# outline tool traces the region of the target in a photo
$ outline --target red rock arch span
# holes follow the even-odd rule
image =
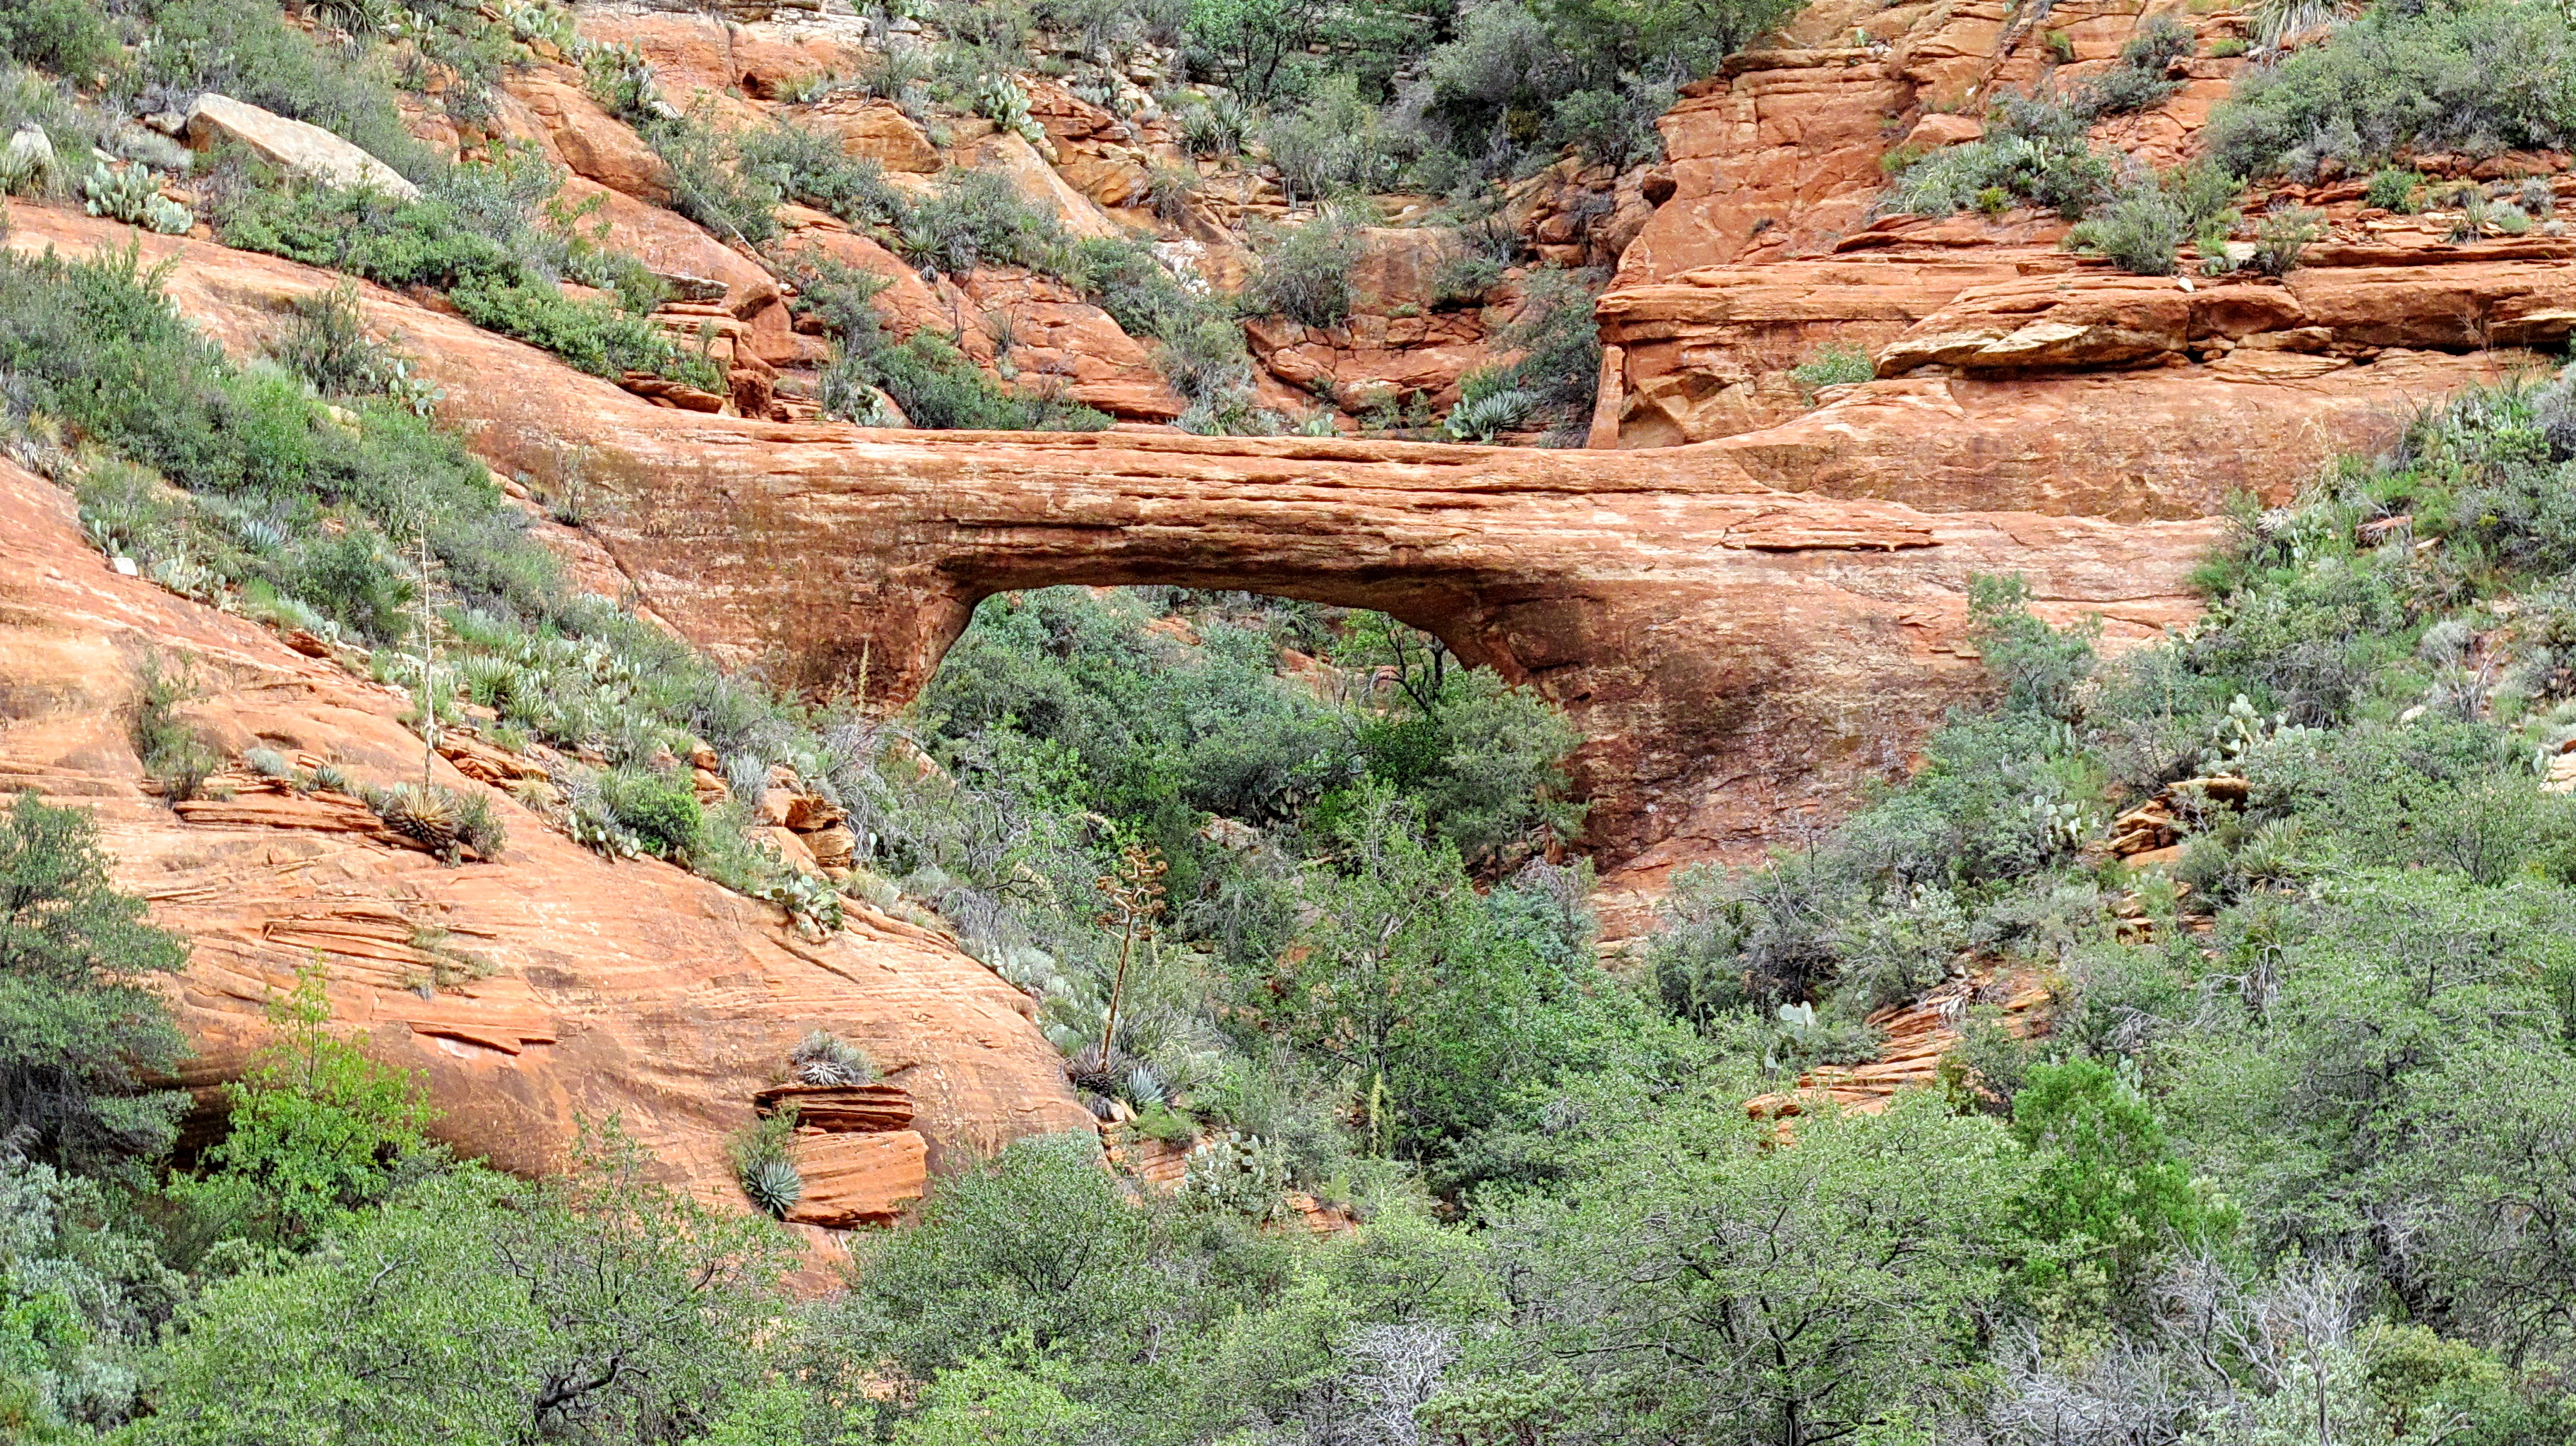
[[[983,595],[1059,583],[1167,583],[1270,591],[1391,612],[1557,700],[1588,735],[1578,773],[1593,801],[1592,843],[1607,861],[1647,870],[1678,859],[1755,850],[1786,813],[1838,804],[1863,777],[1899,766],[1913,743],[1978,677],[1963,639],[1970,577],[2018,571],[2052,615],[2104,614],[2114,636],[2140,636],[2192,614],[2183,578],[2212,533],[2203,521],[2114,522],[2022,512],[1943,511],[1785,490],[1777,436],[1650,451],[1562,452],[1330,440],[891,432],[753,422],[660,408],[534,351],[388,293],[368,291],[365,304],[447,392],[444,413],[501,472],[582,492],[594,584],[635,588],[656,615],[723,658],[808,687],[863,686],[873,700],[898,703],[922,685]],[[273,334],[279,300],[336,285],[334,275],[185,238],[141,237],[144,264],[176,259],[166,283],[179,308],[240,353]],[[22,207],[13,247],[124,245],[130,231],[56,210]],[[1886,434],[1836,443],[1823,423],[1810,451],[1892,450]]]

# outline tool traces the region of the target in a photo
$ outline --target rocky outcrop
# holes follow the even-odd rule
[[[2130,525],[2017,511],[1940,511],[1812,493],[1792,456],[1738,441],[1655,452],[1557,452],[1307,439],[1221,439],[1149,434],[907,434],[757,422],[654,408],[535,352],[379,292],[364,303],[448,390],[447,413],[484,457],[540,482],[581,457],[593,532],[660,617],[721,656],[889,704],[919,688],[980,597],[1066,582],[1248,588],[1384,610],[1441,634],[1464,657],[1533,683],[1567,707],[1590,738],[1577,762],[1595,802],[1591,832],[1604,857],[1650,870],[1711,853],[1756,851],[1787,818],[1848,799],[1865,779],[1902,770],[1913,739],[1980,676],[1965,639],[1967,581],[1977,573],[2024,573],[2048,616],[2105,615],[2113,641],[2148,636],[2193,614],[2183,577],[2215,529],[2199,521]],[[183,309],[233,346],[248,349],[270,324],[272,300],[330,285],[328,274],[179,238],[143,238],[144,258],[183,257],[167,283]],[[120,227],[26,207],[13,246],[126,244]]]
[[[402,699],[253,625],[118,573],[81,538],[68,494],[0,462],[0,795],[26,789],[95,811],[121,887],[148,900],[154,920],[191,940],[191,960],[169,992],[196,1054],[180,1078],[206,1102],[268,1036],[262,1006],[307,964],[321,963],[335,1019],[376,1056],[417,1072],[441,1113],[436,1135],[514,1171],[558,1168],[581,1122],[617,1119],[679,1180],[711,1199],[736,1203],[726,1136],[754,1120],[757,1093],[781,1078],[802,1031],[828,1027],[863,1047],[906,1096],[907,1119],[856,1153],[821,1146],[812,1166],[849,1220],[883,1218],[935,1173],[1025,1133],[1090,1128],[1022,995],[938,934],[852,905],[852,927],[816,942],[798,934],[783,913],[655,861],[606,862],[492,792],[510,839],[498,860],[449,867],[389,836],[355,800],[251,791],[173,809],[149,793],[127,734],[146,654],[187,670],[196,694],[179,715],[228,758],[264,746],[380,785],[419,775],[422,745],[396,722]],[[485,788],[442,757],[435,781],[463,792]],[[602,384],[617,406],[662,415]]]
[[[1982,1006],[1993,1009],[1997,1023],[2016,1039],[2045,1034],[2052,995],[2043,980],[2029,972],[1990,968],[1979,973],[1948,980],[1906,1004],[1887,1007],[1868,1016],[1867,1024],[1884,1035],[1879,1057],[1860,1064],[1819,1066],[1802,1074],[1788,1090],[1761,1095],[1747,1102],[1747,1112],[1758,1119],[1785,1120],[1825,1107],[1870,1114],[1882,1112],[1901,1092],[1938,1086],[1953,1054],[1964,1044],[1969,1011]]]
[[[1737,55],[1663,119],[1674,192],[1641,228],[1599,310],[1611,356],[1594,446],[1661,447],[1762,432],[1834,448],[1874,430],[1864,410],[1941,417],[1922,454],[1846,450],[1834,490],[1909,497],[1927,506],[2025,506],[2117,516],[2178,516],[2211,511],[2231,489],[2284,497],[2324,449],[2370,445],[2413,399],[2530,363],[2524,348],[2558,346],[2576,320],[2576,243],[2540,238],[2446,243],[2445,223],[2363,210],[2361,185],[2278,190],[2255,204],[2321,207],[2330,229],[2287,280],[2137,278],[2062,248],[2066,223],[2035,212],[1873,220],[1889,153],[1973,140],[1986,103],[2004,89],[2071,92],[2105,69],[2150,20],[2181,19],[2205,42],[2245,36],[2244,17],[2127,0],[2077,0],[2049,9],[2045,25],[1986,0],[1871,8],[1824,0],[1793,21],[1777,47]],[[2206,56],[2177,62],[2163,104],[2096,124],[2094,144],[2164,167],[2194,155],[2199,130],[2244,61]],[[1833,348],[1870,354],[1877,380],[1821,392],[1791,370]],[[1929,464],[1930,485],[1883,480]]]

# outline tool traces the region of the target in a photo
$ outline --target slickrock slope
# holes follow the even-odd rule
[[[495,794],[511,838],[500,861],[450,868],[375,837],[363,807],[265,793],[173,810],[146,794],[128,735],[146,651],[190,663],[200,696],[181,713],[234,758],[255,745],[342,765],[358,781],[388,783],[418,775],[421,744],[395,722],[401,700],[329,664],[301,656],[265,630],[116,573],[79,535],[70,497],[38,478],[0,462],[0,794],[26,789],[96,810],[120,887],[149,899],[154,919],[193,941],[192,961],[171,992],[197,1054],[182,1081],[201,1090],[232,1076],[265,1036],[262,1002],[316,958],[325,967],[333,1013],[379,1056],[420,1071],[444,1116],[434,1131],[461,1149],[520,1171],[559,1166],[580,1118],[618,1117],[674,1175],[711,1198],[737,1202],[724,1139],[754,1118],[754,1092],[777,1081],[802,1030],[825,1025],[863,1045],[918,1110],[903,1130],[817,1141],[813,1218],[840,1225],[886,1218],[924,1190],[925,1172],[1025,1133],[1090,1127],[1019,992],[933,934],[852,905],[853,929],[817,944],[797,937],[782,913],[657,862],[607,863]],[[437,781],[463,792],[482,788],[440,762]],[[439,989],[431,976],[489,973]]]
[[[2067,225],[2048,213],[1872,218],[1890,151],[1973,140],[1987,99],[2045,79],[2062,96],[2102,71],[2152,17],[2183,20],[2206,42],[2247,34],[2244,17],[2121,0],[2073,0],[2050,9],[2044,28],[1993,0],[1867,6],[1824,0],[1793,21],[1779,48],[1737,55],[1663,119],[1675,192],[1645,223],[1598,308],[1610,354],[1595,446],[1656,447],[1733,436],[1836,495],[1895,497],[1929,509],[2017,507],[2123,518],[2205,514],[2239,487],[2282,499],[2325,451],[2373,445],[2414,400],[2532,362],[2524,348],[2558,348],[2576,326],[2576,239],[2445,240],[2442,222],[2364,210],[2361,183],[2277,190],[2257,202],[2317,206],[2331,229],[2286,280],[2138,278],[2059,247]],[[2164,166],[2195,155],[2199,131],[2242,59],[2180,61],[2175,94],[2154,110],[2097,123],[2095,145]],[[1872,353],[1878,380],[1811,395],[1787,370],[1830,344]],[[2435,174],[2560,172],[2564,157],[2517,155],[2483,163],[2419,158]],[[2051,67],[2046,32],[2062,33],[2075,61]]]
[[[921,685],[983,595],[1059,583],[1159,583],[1262,590],[1387,611],[1441,634],[1465,657],[1539,684],[1592,738],[1580,760],[1602,852],[1647,866],[1758,847],[1783,814],[1845,800],[1862,779],[1901,768],[1910,739],[1978,676],[1962,638],[1972,575],[2022,572],[2048,615],[2105,614],[2114,641],[2146,636],[2193,613],[2182,579],[2213,533],[2202,521],[2134,525],[2015,512],[1935,512],[1781,489],[1802,485],[1796,467],[1732,444],[1637,452],[1558,452],[1306,439],[1217,439],[1155,434],[921,434],[758,422],[657,408],[528,349],[377,291],[365,302],[379,325],[401,332],[482,456],[545,491],[580,475],[592,528],[657,614],[718,654],[806,683],[863,685],[871,701],[900,701]],[[168,283],[180,307],[234,347],[255,346],[280,299],[331,284],[325,273],[185,239],[142,238],[145,261],[179,257]],[[13,246],[124,244],[121,227],[24,207]]]

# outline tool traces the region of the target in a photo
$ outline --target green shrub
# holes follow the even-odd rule
[[[265,1012],[275,1038],[225,1091],[229,1108],[224,1137],[207,1150],[204,1171],[174,1192],[196,1211],[222,1219],[231,1231],[291,1247],[308,1244],[317,1233],[388,1193],[403,1159],[429,1145],[423,1131],[436,1117],[416,1076],[370,1058],[357,1044],[333,1034],[323,967],[316,963],[298,968],[294,991],[268,1000]]]
[[[1617,87],[1575,91],[1558,100],[1552,112],[1550,131],[1561,143],[1574,146],[1585,158],[1622,168],[1661,160],[1664,142],[1656,123],[1678,102],[1678,87],[1672,82],[1630,81]]]
[[[687,773],[679,770],[659,771],[643,767],[629,766],[609,770],[600,776],[601,793],[617,823],[632,833],[648,852],[664,857],[684,855],[698,844],[703,817]]]
[[[72,79],[86,79],[115,64],[122,56],[114,28],[96,0],[20,0],[0,13],[0,56]]]
[[[1997,104],[1982,139],[1932,152],[1897,175],[1879,208],[1886,212],[1939,216],[1974,207],[1994,214],[2017,200],[2054,208],[2071,219],[2079,219],[2113,182],[2111,163],[2090,148],[2083,116],[2052,100],[2006,95]]]
[[[1261,313],[1282,315],[1308,326],[1331,327],[1347,319],[1353,304],[1348,277],[1358,258],[1361,244],[1358,221],[1349,211],[1327,206],[1306,223],[1272,234],[1259,250],[1256,268],[1243,293],[1246,304]]]
[[[2196,34],[2190,25],[2169,15],[2161,15],[2152,20],[2122,48],[2120,59],[2125,66],[2157,74],[2162,73],[2173,61],[2190,57],[2197,46]]]
[[[2358,171],[2406,150],[2425,152],[2563,148],[2576,138],[2576,90],[2562,79],[2576,62],[2576,34],[2547,3],[2500,3],[2449,9],[2374,8],[2321,45],[2309,46],[2242,77],[2208,124],[2209,154],[2231,171],[2252,177],[2282,173],[2308,180],[2328,160]]]
[[[2059,1250],[2042,1258],[2038,1273],[2049,1277],[2090,1262],[2106,1270],[2112,1290],[2126,1295],[2141,1283],[2149,1262],[2171,1243],[2192,1244],[2203,1238],[2213,1223],[2194,1190],[2188,1168],[2177,1158],[2150,1103],[2114,1070],[2094,1060],[2078,1058],[2059,1065],[2033,1065],[2012,1097],[2012,1131],[2038,1162],[2022,1200],[2025,1230]]]
[[[368,334],[355,286],[345,283],[328,291],[295,297],[285,332],[269,345],[270,356],[327,395],[352,396],[385,393],[393,379],[394,358],[384,345]]]
[[[90,810],[51,807],[24,791],[0,825],[0,1023],[0,1119],[13,1138],[12,1156],[28,1156],[84,1172],[123,1174],[128,1162],[151,1160],[170,1145],[186,1093],[144,1091],[143,1077],[168,1074],[187,1048],[161,995],[147,980],[182,967],[188,950],[182,938],[147,924],[143,902],[113,889]]]
[[[631,371],[673,378],[706,392],[725,391],[723,371],[706,355],[679,346],[644,317],[605,302],[572,299],[542,280],[507,284],[478,279],[458,285],[448,293],[460,312],[475,324],[543,347],[582,371],[613,378]]]
[[[1875,364],[1869,353],[1861,348],[1841,343],[1829,343],[1811,353],[1789,371],[1803,386],[1811,390],[1867,381],[1875,377]]]
[[[1495,157],[1507,171],[1527,157],[1550,156],[1566,144],[1613,165],[1634,164],[1660,149],[1652,126],[1675,86],[1715,73],[1724,57],[1794,12],[1789,0],[1587,0],[1542,4],[1508,1],[1463,9],[1455,18],[1454,32],[1426,56],[1420,124],[1460,158]],[[1387,47],[1399,65],[1419,53],[1420,30],[1396,11]]]
[[[2212,226],[2233,224],[2234,213],[2227,209],[2238,188],[2236,181],[2204,165],[2159,175],[2137,176],[2070,231],[2067,242],[2071,247],[2104,255],[2130,274],[2158,276],[2174,274],[2180,245]]]
[[[195,728],[177,717],[176,707],[195,695],[191,676],[184,663],[167,663],[157,654],[147,654],[140,668],[141,689],[129,735],[146,777],[161,784],[165,798],[177,803],[198,797],[208,776],[221,766],[221,758],[205,744]]]
[[[1395,184],[1412,152],[1401,133],[1387,125],[1378,107],[1361,96],[1355,77],[1345,74],[1326,78],[1300,108],[1273,117],[1260,131],[1264,150],[1283,178],[1291,204],[1388,189]]]
[[[2380,208],[2401,214],[2414,214],[2419,208],[2416,196],[2425,184],[2425,178],[2421,173],[2408,169],[2390,167],[2379,170],[2371,176],[2364,200],[2367,206]]]
[[[1110,419],[1100,412],[1058,396],[1006,392],[944,338],[924,330],[900,343],[884,344],[869,353],[846,353],[836,365],[850,378],[883,388],[916,427],[949,429],[1097,431],[1109,426]]]
[[[2257,227],[2251,266],[2266,275],[2281,276],[2296,268],[2306,248],[2321,234],[2323,213],[2312,209],[2291,208],[2269,212]]]
[[[910,209],[903,193],[885,180],[881,165],[872,158],[847,157],[833,137],[781,122],[739,138],[738,157],[742,173],[775,187],[782,195],[829,212],[854,227],[902,227]]]
[[[781,199],[780,182],[738,151],[735,137],[718,131],[700,117],[647,118],[638,125],[639,133],[669,168],[674,206],[680,213],[720,237],[757,248],[775,238],[778,228],[775,209]],[[763,153],[775,156],[775,146]]]
[[[897,250],[922,269],[961,276],[980,265],[1017,265],[1060,275],[1067,268],[1069,247],[1058,223],[1029,206],[1003,174],[952,168],[942,172],[929,194],[918,201],[903,220],[893,240]]]
[[[571,233],[544,229],[531,213],[550,202],[560,178],[518,156],[496,162],[463,164],[434,176],[421,200],[404,202],[362,191],[337,191],[305,184],[267,186],[247,177],[231,187],[216,206],[215,225],[224,243],[334,269],[396,288],[418,285],[440,289],[475,324],[547,349],[581,370],[613,378],[630,371],[665,376],[711,392],[723,390],[722,372],[706,357],[677,344],[642,315],[658,299],[658,286],[631,261],[606,255]],[[618,288],[618,302],[572,299],[548,277],[558,270]]]
[[[2164,79],[2161,70],[2122,64],[2086,82],[2070,104],[2077,113],[2089,118],[2122,115],[2150,109],[2162,103],[2181,88],[2180,83]]]

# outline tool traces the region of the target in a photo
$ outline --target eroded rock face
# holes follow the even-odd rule
[[[2207,42],[2247,33],[2236,13],[2148,12],[2130,0],[2078,0],[2051,8],[2044,26],[1988,0],[1868,9],[1828,0],[1799,16],[1778,48],[1737,55],[1663,119],[1675,189],[1630,245],[1599,311],[1611,358],[1594,446],[1663,447],[1728,437],[1782,455],[1841,449],[1822,484],[1839,493],[1900,497],[1935,507],[2022,506],[2114,516],[2179,516],[2208,511],[2236,487],[2281,499],[2325,451],[2373,444],[2414,399],[2531,363],[2525,348],[2557,346],[2576,322],[2576,242],[2540,238],[2447,245],[2431,222],[2362,211],[2360,185],[2285,191],[2257,202],[2322,207],[2330,234],[2282,281],[2135,277],[2064,249],[2065,222],[2027,210],[1939,219],[1870,216],[1886,184],[1878,162],[1900,143],[1920,148],[1974,140],[1986,102],[2005,89],[2071,91],[2115,64],[2121,47],[2153,18],[2183,19]],[[2244,61],[2201,57],[2176,63],[2165,103],[2096,125],[2095,145],[2168,167],[2195,155],[2199,131]],[[1868,354],[1877,380],[1821,393],[1790,370],[1835,348]],[[1921,450],[1874,450],[1870,410],[1935,423]],[[1887,475],[1929,466],[1920,483]]]
[[[1535,684],[1569,709],[1591,740],[1578,759],[1601,855],[1650,871],[1690,858],[1757,851],[1787,817],[1847,801],[1864,779],[1901,771],[1913,740],[1981,676],[1965,640],[1967,583],[1977,573],[2024,573],[2049,617],[2102,613],[2116,645],[2191,616],[2183,578],[2216,530],[2202,521],[2125,524],[2020,511],[1926,511],[1895,501],[1836,499],[1807,490],[1829,469],[1753,439],[1649,452],[1558,452],[1306,439],[1218,439],[1156,434],[906,434],[756,422],[655,408],[536,352],[376,291],[364,302],[380,325],[403,333],[480,454],[542,482],[570,464],[584,469],[593,531],[658,615],[721,657],[894,704],[922,685],[978,600],[997,591],[1071,583],[1247,588],[1383,610],[1438,632],[1465,657]],[[243,350],[272,325],[268,301],[331,285],[328,274],[184,239],[144,237],[145,258],[182,257],[168,284],[182,309]],[[125,244],[122,227],[24,207],[13,246]],[[1899,416],[1878,448],[1920,444],[1920,422]]]
[[[395,722],[401,700],[246,623],[115,572],[81,538],[67,493],[0,462],[0,795],[26,789],[95,811],[121,887],[149,900],[154,920],[191,940],[192,960],[169,992],[196,1054],[181,1079],[207,1099],[268,1036],[262,1004],[318,959],[336,1019],[379,1057],[419,1072],[443,1115],[434,1132],[460,1149],[521,1172],[559,1168],[580,1121],[617,1117],[671,1176],[713,1200],[737,1203],[725,1139],[754,1118],[754,1093],[778,1081],[803,1030],[826,1026],[863,1046],[915,1110],[896,1132],[815,1144],[820,1225],[884,1218],[933,1173],[1027,1133],[1090,1128],[1022,994],[934,933],[859,908],[852,929],[817,943],[798,937],[782,913],[657,862],[605,862],[493,793],[510,838],[500,861],[451,868],[378,837],[364,808],[260,795],[177,813],[147,793],[127,733],[146,651],[190,668],[199,695],[181,715],[233,759],[256,745],[339,764],[358,780],[387,784],[419,775],[422,745]],[[463,792],[483,789],[441,759],[436,781]]]

